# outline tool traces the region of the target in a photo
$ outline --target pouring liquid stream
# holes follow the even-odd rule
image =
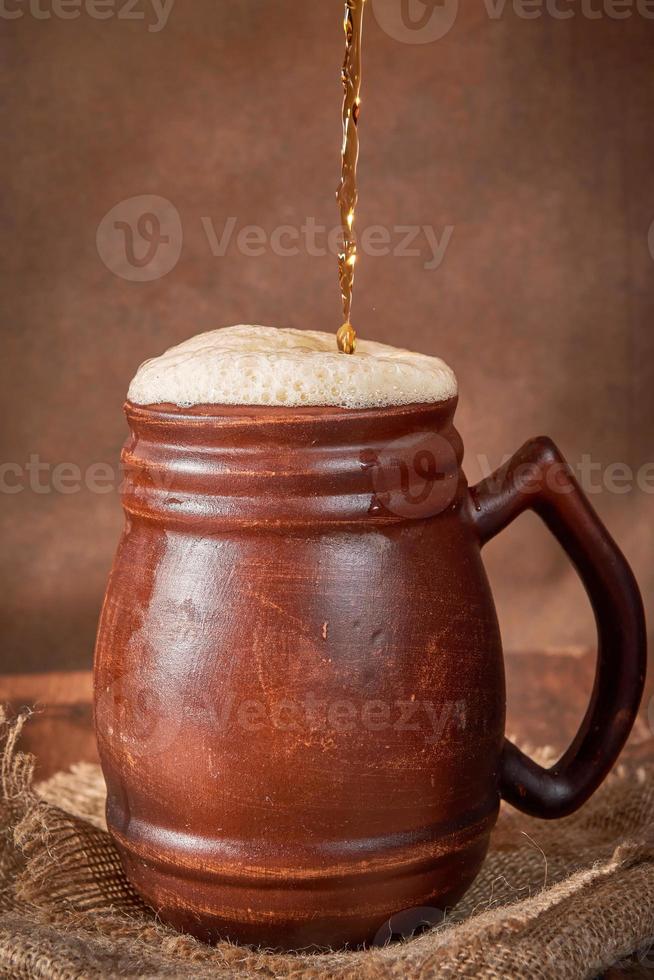
[[[355,214],[358,196],[356,175],[359,151],[358,124],[360,101],[362,57],[362,29],[365,0],[346,0],[344,19],[345,43],[345,57],[342,72],[342,79],[344,91],[343,110],[343,136],[341,177],[337,193],[343,237],[341,250],[338,256],[339,282],[341,291],[344,322],[336,334],[339,351],[352,355],[356,348],[356,334],[351,322],[351,312],[355,265],[357,260],[357,246],[354,228]]]

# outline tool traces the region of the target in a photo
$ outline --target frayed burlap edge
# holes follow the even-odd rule
[[[654,931],[654,796],[650,763],[631,766],[628,761],[580,813],[555,824],[534,821],[507,808],[501,814],[485,867],[463,902],[437,928],[406,942],[363,952],[278,955],[222,943],[212,948],[164,927],[142,903],[123,875],[115,848],[103,825],[103,784],[97,766],[79,766],[36,789],[32,784],[32,760],[16,749],[26,715],[9,722],[1,716],[0,976],[16,978],[111,978],[116,977],[241,978],[398,978],[457,977],[486,978],[591,978],[615,962],[651,944]]]

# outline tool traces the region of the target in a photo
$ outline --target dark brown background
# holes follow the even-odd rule
[[[272,230],[279,224],[301,225],[308,215],[330,227],[336,220],[342,30],[340,0],[293,4],[287,0],[178,0],[163,31],[147,32],[152,9],[140,2],[147,20],[38,19],[23,6],[23,17],[0,21],[3,55],[2,254],[2,460],[24,465],[33,453],[49,464],[115,462],[125,433],[120,404],[138,362],[195,332],[243,320],[332,330],[340,323],[335,261],[330,257],[245,257],[232,247],[224,258],[212,257],[200,219],[209,215],[219,229],[228,216]],[[603,466],[622,461],[635,469],[652,460],[654,411],[653,334],[654,262],[648,248],[648,229],[654,217],[654,90],[652,66],[654,23],[633,10],[627,19],[587,19],[573,1],[574,18],[524,20],[508,6],[495,21],[480,1],[466,2],[449,34],[435,43],[409,46],[387,36],[367,10],[360,224],[455,226],[445,260],[437,271],[426,271],[423,258],[364,258],[359,265],[354,319],[363,336],[443,355],[456,369],[462,390],[458,424],[466,442],[468,478],[480,478],[479,453],[495,465],[529,436],[546,431],[575,463],[586,453]],[[116,494],[25,491],[2,495],[1,671],[88,667],[103,588],[122,520]],[[583,644],[593,639],[592,620],[574,573],[534,518],[526,517],[487,550],[487,560],[508,649]],[[95,249],[98,223],[117,202],[141,194],[159,194],[176,205],[185,235],[180,262],[167,276],[150,283],[126,282],[107,269]],[[591,497],[636,569],[647,600],[652,584],[652,493],[633,490]]]

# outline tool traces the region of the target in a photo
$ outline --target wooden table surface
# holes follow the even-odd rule
[[[527,653],[515,653],[506,655],[507,701],[507,734],[526,748],[548,746],[560,753],[570,741],[583,717],[592,686],[594,673],[594,653],[578,648],[566,648]],[[36,777],[44,778],[79,761],[97,762],[92,713],[92,675],[90,671],[0,675],[0,702],[8,703],[12,711],[26,705],[35,709],[22,737],[22,747],[37,756]],[[654,756],[654,701],[652,697],[652,684],[648,683],[640,714],[630,740],[645,759]],[[654,978],[653,967],[636,962],[612,968],[605,976],[613,980],[627,977]]]

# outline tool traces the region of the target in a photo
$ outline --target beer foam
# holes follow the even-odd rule
[[[183,407],[205,404],[268,406],[335,406],[358,409],[441,401],[457,395],[457,382],[453,372],[441,359],[366,340],[359,340],[355,355],[339,353],[333,334],[310,330],[285,329],[250,325],[237,325],[207,332],[193,337],[141,365],[129,387],[128,397],[131,402],[142,405],[170,403]]]

